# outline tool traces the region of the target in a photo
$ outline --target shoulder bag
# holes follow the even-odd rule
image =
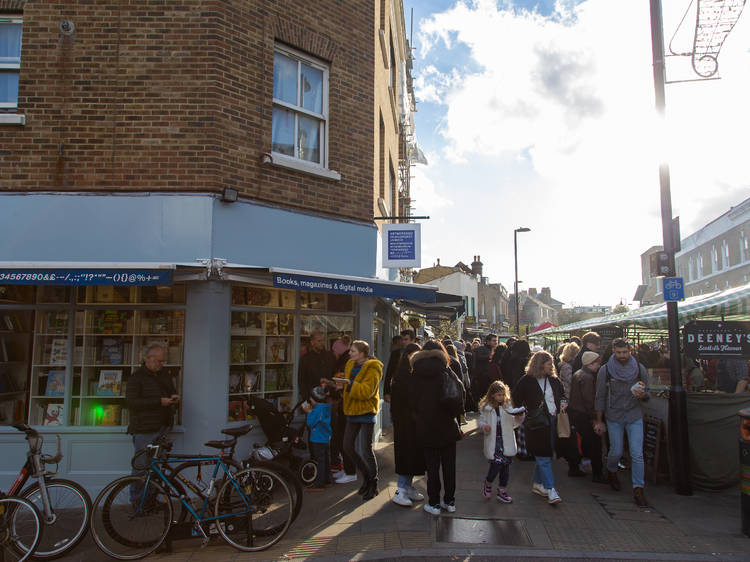
[[[526,419],[523,424],[525,429],[531,431],[550,426],[550,417],[545,398],[547,384],[548,382],[545,376],[545,380],[541,403],[535,408],[529,409],[526,415]]]

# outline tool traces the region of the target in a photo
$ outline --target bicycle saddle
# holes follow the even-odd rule
[[[235,427],[225,428],[221,430],[221,433],[235,437],[238,437],[246,434],[252,430],[253,426],[252,424],[246,424],[246,425]]]
[[[222,440],[209,441],[204,444],[205,446],[218,449],[224,449],[233,447],[236,443],[236,438],[232,438],[234,439]]]

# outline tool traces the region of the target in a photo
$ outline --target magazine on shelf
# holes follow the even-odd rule
[[[121,412],[122,408],[121,405],[110,404],[106,404],[101,407],[101,418],[96,425],[109,426],[113,426],[120,425]]]
[[[121,338],[102,338],[101,347],[101,362],[105,364],[118,365],[123,364],[123,343]]]
[[[48,403],[44,409],[44,412],[41,425],[44,426],[56,426],[63,425],[64,415],[64,403]]]
[[[243,421],[248,418],[247,411],[248,413],[247,404],[244,400],[234,400],[228,402],[228,414],[227,412],[228,421]]]
[[[67,361],[68,356],[67,352],[68,343],[66,338],[54,338],[51,343],[50,356],[50,365],[64,365]]]
[[[242,372],[230,372],[229,381],[229,393],[238,393],[242,392],[244,381],[244,376]]]
[[[288,361],[287,356],[287,347],[288,339],[281,337],[266,337],[266,363],[282,363]]]
[[[50,370],[47,374],[46,386],[45,391],[45,396],[64,396],[65,380],[65,370]]]
[[[99,380],[96,389],[96,396],[118,396],[121,394],[122,370],[109,370],[101,369],[99,376]]]

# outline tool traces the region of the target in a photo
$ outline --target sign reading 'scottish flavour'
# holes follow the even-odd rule
[[[698,359],[725,358],[739,358],[750,359],[750,322],[736,321],[692,321],[685,324],[683,332],[684,353],[689,357]]]
[[[383,224],[382,229],[383,244],[382,265],[385,268],[421,268],[421,224]]]

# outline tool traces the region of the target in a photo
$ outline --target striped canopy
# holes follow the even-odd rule
[[[678,304],[679,321],[681,326],[690,320],[703,319],[722,318],[726,320],[750,318],[750,283],[742,286],[702,295],[690,297]],[[667,329],[667,308],[666,303],[645,306],[625,313],[602,316],[543,330],[534,335],[541,335],[565,332],[567,333],[609,325],[632,326],[639,326],[655,329]]]

